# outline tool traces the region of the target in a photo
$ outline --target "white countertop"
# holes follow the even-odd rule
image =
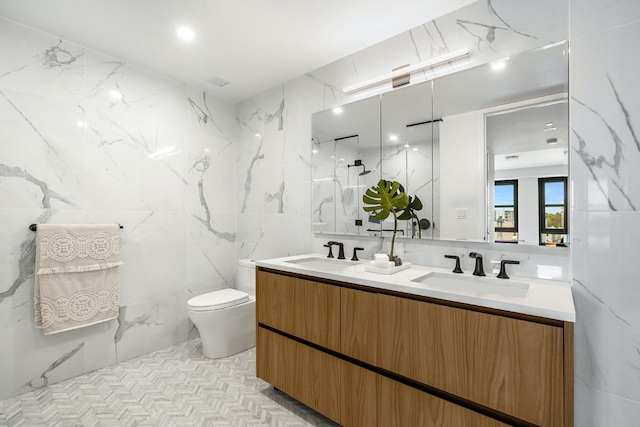
[[[511,276],[503,281],[509,284],[509,280],[528,283],[529,287],[525,297],[513,297],[467,290],[449,289],[411,281],[432,272],[443,273],[451,273],[450,269],[413,265],[408,269],[389,275],[365,271],[365,264],[370,261],[351,262],[343,268],[327,270],[322,268],[315,268],[290,262],[312,257],[327,258],[324,254],[306,254],[294,256],[256,261],[257,266],[277,270],[320,278],[351,283],[376,288],[491,308],[563,321],[575,322],[575,311],[570,282]],[[465,272],[463,276],[472,276],[470,272]],[[492,274],[486,277],[493,280]]]

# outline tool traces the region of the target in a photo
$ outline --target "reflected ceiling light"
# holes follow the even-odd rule
[[[260,138],[262,135],[260,133],[256,133],[255,135],[254,133],[255,138]]]
[[[194,39],[195,35],[194,31],[188,27],[182,26],[176,30],[176,34],[181,40],[186,41],[191,41]]]
[[[551,127],[554,126],[554,123],[552,122],[548,122],[544,125],[547,127]]]
[[[389,140],[392,141],[396,141],[398,140],[398,136],[394,134],[392,134],[389,136]]]
[[[343,111],[342,107],[336,107],[332,110],[335,114],[339,114],[343,112]]]
[[[506,61],[504,60],[501,60],[497,61],[491,62],[491,66],[492,70],[497,71],[506,68]]]
[[[550,131],[554,131],[558,129],[555,127],[548,127],[543,130],[548,132]]]
[[[119,91],[117,90],[113,90],[109,92],[110,96],[116,99],[119,99],[123,98],[123,94]]]
[[[400,68],[395,71],[352,85],[343,88],[343,93],[348,94],[362,90],[394,79],[406,75],[448,63],[465,57],[469,55],[468,49],[463,48],[435,58],[412,65]]]
[[[409,145],[408,143],[404,145],[405,148],[409,148],[410,147],[410,143]]]
[[[414,151],[418,151],[418,149],[419,148],[415,147],[411,150]]]
[[[312,152],[314,154],[318,153],[318,150],[317,149],[313,149]]]

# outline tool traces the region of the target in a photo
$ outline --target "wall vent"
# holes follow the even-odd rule
[[[207,81],[210,83],[218,87],[222,87],[228,84],[230,82],[220,77],[217,77],[217,76]]]

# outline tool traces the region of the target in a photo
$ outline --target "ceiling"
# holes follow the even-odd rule
[[[189,84],[200,87],[221,98],[236,102],[252,96],[471,3],[475,0],[261,0],[1,0],[0,15],[4,17]],[[190,27],[195,33],[195,39],[187,43],[176,37],[176,29],[182,25]],[[218,77],[230,82],[220,88],[209,81]]]

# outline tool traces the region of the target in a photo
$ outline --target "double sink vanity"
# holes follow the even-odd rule
[[[257,321],[257,375],[277,388],[343,426],[573,426],[573,330],[575,311],[569,282],[517,277],[506,279],[473,276],[470,272],[455,274],[450,270],[416,265],[392,275],[371,273],[365,270],[366,261],[339,260],[313,254],[258,261],[256,275]]]

